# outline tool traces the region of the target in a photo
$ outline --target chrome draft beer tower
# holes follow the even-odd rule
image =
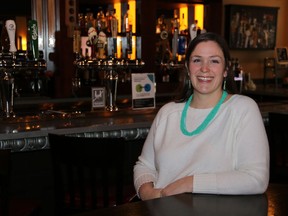
[[[6,68],[2,70],[1,69],[0,78],[0,91],[1,99],[2,113],[2,117],[10,118],[15,116],[13,111],[14,101],[14,78],[11,73]],[[10,45],[9,52],[11,53],[12,57],[12,67],[14,66],[13,61],[15,60],[16,56],[17,49],[15,43],[16,24],[14,20],[7,20],[5,23],[5,27],[7,32]],[[1,65],[7,65],[7,62],[4,60],[2,60]]]

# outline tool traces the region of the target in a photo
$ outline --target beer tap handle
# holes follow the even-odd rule
[[[32,52],[33,56],[33,60],[38,60],[39,56],[39,52],[38,39],[38,25],[36,20],[29,20],[28,23],[28,31],[30,42],[30,49]]]
[[[10,47],[9,51],[13,53],[17,52],[17,50],[15,42],[16,25],[14,20],[6,20],[5,26],[7,30],[8,35],[10,43]]]

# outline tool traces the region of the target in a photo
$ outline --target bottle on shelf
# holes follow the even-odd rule
[[[112,9],[110,9],[106,12],[106,16],[105,17],[107,26],[106,31],[107,36],[110,37],[112,35],[111,30],[111,21],[113,16],[113,12],[114,13]]]
[[[115,15],[116,13],[116,9],[113,9],[112,15],[110,21],[111,34],[113,39],[113,49],[112,54],[113,52],[112,56],[117,57],[117,42],[118,26],[118,20]]]
[[[187,45],[187,37],[184,35],[180,35],[178,39],[178,47],[177,51],[178,57],[178,62],[183,62],[185,60],[185,56]]]
[[[128,32],[132,31],[132,25],[131,20],[129,16],[130,11],[130,7],[128,3],[127,5],[127,9],[126,12],[123,17],[123,25],[122,32]]]
[[[86,29],[86,24],[85,17],[83,13],[79,13],[78,16],[78,21],[77,19],[78,23],[78,26],[80,30],[81,34],[81,36],[86,36],[88,31],[87,27]]]
[[[161,15],[157,20],[157,22],[156,31],[158,35],[158,31],[159,33],[159,37],[157,42],[156,43],[156,60],[159,64],[163,64],[167,63],[171,60],[172,56],[170,45],[170,40],[168,31],[166,27],[166,24],[164,19],[164,15]],[[162,83],[162,78],[160,80]]]
[[[234,73],[234,78],[236,85],[237,89],[239,92],[240,93],[242,92],[243,82],[243,71],[238,58],[235,58],[234,67],[233,65]]]
[[[87,12],[86,15],[86,29],[89,30],[89,28],[94,27],[95,29],[95,21],[94,16],[92,12]]]
[[[186,25],[185,22],[185,15],[186,14],[182,13],[182,17],[179,29],[180,30],[180,34],[185,35],[187,35],[188,30]]]
[[[177,61],[178,47],[179,31],[179,22],[178,13],[177,9],[174,9],[174,16],[172,20],[172,36],[173,34],[172,43],[172,59],[173,61]]]
[[[131,20],[129,16],[129,4],[127,4],[127,10],[125,14],[124,13],[123,24],[123,31],[126,33],[127,47],[125,51],[125,58],[130,58],[130,54],[132,53],[132,25]]]
[[[73,52],[75,56],[78,56],[81,52],[81,35],[82,37],[81,28],[81,20],[80,22],[79,18],[81,18],[78,13],[78,18],[76,25],[74,26],[73,35]]]
[[[164,15],[162,15],[157,19],[156,30],[156,34],[160,34],[164,27],[163,24],[164,26]]]
[[[177,60],[178,49],[178,45],[179,33],[177,28],[175,28],[174,31],[172,41],[172,60],[175,61]]]
[[[172,30],[171,28],[172,32],[170,33],[174,34],[176,28],[178,32],[179,30],[179,22],[178,9],[174,9],[173,13],[173,17],[171,21],[172,26]]]
[[[99,7],[98,10],[99,10],[96,17],[96,29],[99,34],[101,31],[105,32],[107,28],[107,21],[103,10],[102,7]]]
[[[106,34],[107,30],[107,20],[106,18],[103,10],[102,7],[98,7],[99,10],[96,17],[96,30],[98,34],[98,38],[96,45],[97,58],[102,59],[106,58],[106,50],[107,38]]]

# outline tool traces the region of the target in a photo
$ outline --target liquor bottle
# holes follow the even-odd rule
[[[177,51],[178,55],[178,61],[181,62],[185,59],[185,55],[187,46],[187,39],[185,35],[180,35],[178,39],[178,47]]]
[[[240,94],[242,92],[243,78],[243,71],[241,65],[239,63],[239,59],[237,58],[235,59],[234,68],[234,80],[236,83],[237,90],[238,90]]]
[[[156,30],[156,34],[160,34],[163,28],[164,19],[164,15],[162,15],[157,19]]]
[[[127,9],[125,15],[124,13],[123,21],[123,25],[122,32],[127,32],[125,33],[132,31],[132,25],[131,20],[129,16],[130,8],[129,4],[127,4]]]
[[[124,28],[123,26],[124,31],[126,34],[127,45],[126,52],[126,56],[124,57],[128,58],[129,58],[129,57],[132,52],[132,25],[131,20],[129,16],[129,4],[127,4],[127,10],[124,16],[124,22],[123,20]]]
[[[85,22],[84,24],[83,21],[83,14],[78,14],[77,21],[75,25],[74,24],[73,37],[73,50],[74,56],[78,56],[81,55],[81,42],[82,30],[83,24],[85,28]]]
[[[88,30],[92,27],[96,28],[95,27],[95,21],[94,16],[92,12],[87,12],[86,15],[86,29]]]
[[[182,17],[180,25],[180,29],[179,27],[180,31],[180,33],[183,35],[187,35],[187,31],[188,33],[187,28],[187,27],[185,23],[185,17],[184,13],[182,13]]]
[[[116,9],[111,9],[107,11],[106,16],[106,22],[107,24],[106,33],[108,37],[112,36],[112,29],[111,24],[112,26],[112,21],[114,14],[114,10]]]
[[[172,20],[172,32],[173,36],[172,41],[172,59],[173,61],[177,61],[178,46],[179,32],[179,24],[178,13],[176,9],[174,11],[174,16]]]
[[[107,28],[107,23],[104,12],[101,6],[100,8],[99,6],[98,10],[99,10],[96,17],[96,29],[99,34],[100,32],[101,31],[105,32]]]
[[[111,32],[113,40],[113,56],[116,57],[117,57],[117,41],[118,25],[118,20],[115,15],[116,13],[116,9],[113,9],[112,18],[111,16],[110,24]]]
[[[80,54],[81,46],[81,33],[80,26],[78,26],[76,25],[74,29],[73,36],[73,53],[76,55]]]
[[[171,31],[172,29],[172,33],[173,35],[176,28],[178,32],[179,30],[179,20],[178,13],[177,9],[174,9],[172,21],[171,19],[172,28]]]
[[[81,34],[81,36],[87,36],[88,29],[86,27],[85,17],[83,13],[79,13],[78,16],[78,26],[80,30]]]

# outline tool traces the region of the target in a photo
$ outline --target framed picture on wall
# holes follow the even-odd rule
[[[225,36],[230,48],[233,49],[261,49],[266,50],[275,49],[276,41],[278,8],[276,7],[262,7],[256,6],[234,5],[225,5]]]

